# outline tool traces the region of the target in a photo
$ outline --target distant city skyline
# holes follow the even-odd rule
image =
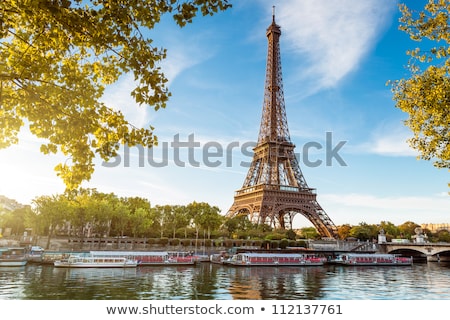
[[[450,214],[449,180],[448,170],[435,168],[431,161],[417,160],[417,152],[410,148],[406,140],[412,135],[403,123],[407,115],[396,108],[387,81],[408,77],[406,51],[419,45],[398,29],[399,13],[396,0],[286,1],[276,3],[276,21],[281,27],[281,57],[287,118],[291,138],[296,147],[301,169],[309,186],[317,189],[317,200],[336,225],[389,221],[397,225],[407,221],[418,223],[448,223]],[[155,112],[148,108],[137,106],[129,94],[133,86],[133,79],[127,74],[106,90],[103,101],[110,106],[121,110],[135,126],[153,126],[161,144],[153,150],[152,159],[163,166],[148,165],[148,151],[133,147],[129,149],[128,164],[124,163],[125,149],[119,150],[120,162],[107,164],[96,158],[96,170],[91,180],[82,186],[124,197],[138,196],[148,199],[153,204],[187,204],[193,201],[206,202],[219,207],[224,215],[233,202],[234,192],[242,186],[248,169],[240,163],[251,161],[251,143],[257,141],[263,100],[267,43],[265,31],[271,21],[273,1],[259,0],[234,3],[231,9],[211,17],[200,17],[181,30],[168,16],[150,33],[155,45],[167,48],[167,59],[161,67],[169,80],[168,87],[173,94],[166,108]],[[37,196],[63,193],[65,188],[53,169],[59,163],[68,160],[62,155],[43,155],[38,151],[42,141],[32,136],[26,128],[19,134],[20,144],[0,150],[0,194],[28,205]],[[338,153],[346,165],[342,165],[335,157],[327,162],[327,133],[332,136],[331,147],[345,141]],[[176,155],[170,144],[178,137],[178,143],[189,143],[191,135],[195,144],[193,148],[181,147]],[[294,219],[295,227],[312,226],[301,214]],[[409,0],[405,4],[419,9],[424,4]],[[305,159],[304,145],[311,146]],[[164,154],[164,141],[168,147],[168,156]],[[140,151],[146,159],[139,158]]]

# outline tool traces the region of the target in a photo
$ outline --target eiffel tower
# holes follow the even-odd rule
[[[337,228],[316,200],[316,194],[315,189],[308,187],[294,152],[295,145],[291,142],[288,127],[284,99],[279,41],[281,34],[280,26],[275,23],[275,13],[273,12],[271,25],[267,28],[268,48],[263,110],[257,145],[254,149],[253,159],[242,188],[235,192],[234,201],[226,216],[231,218],[240,215],[248,215],[250,221],[259,224],[266,224],[277,228],[290,229],[295,215],[299,213],[305,216],[315,227],[322,237],[337,238]]]

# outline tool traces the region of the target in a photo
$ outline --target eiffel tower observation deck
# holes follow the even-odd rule
[[[300,214],[306,217],[314,226],[322,237],[337,238],[337,228],[317,201],[315,189],[309,187],[302,173],[297,159],[294,152],[295,146],[291,141],[288,126],[284,98],[279,40],[281,35],[280,27],[275,22],[275,15],[273,11],[272,24],[267,28],[268,48],[264,97],[262,116],[257,145],[254,149],[253,159],[242,188],[236,191],[233,204],[227,213],[227,217],[234,217],[240,215],[247,215],[252,222],[259,224],[266,224],[277,228],[290,229],[295,215]]]

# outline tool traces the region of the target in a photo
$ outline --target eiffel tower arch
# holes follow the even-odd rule
[[[337,228],[322,208],[317,201],[315,189],[309,188],[303,175],[294,152],[295,146],[291,141],[287,121],[284,100],[279,40],[281,33],[280,27],[275,23],[275,13],[271,24],[267,29],[268,47],[263,109],[257,145],[254,149],[253,159],[242,188],[235,192],[234,201],[226,216],[233,217],[240,215],[247,215],[252,222],[260,224],[267,224],[274,227],[287,229],[292,227],[292,223],[295,215],[300,214],[306,217],[315,227],[322,237],[337,238]]]

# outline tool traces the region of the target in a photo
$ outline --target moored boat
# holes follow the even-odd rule
[[[325,263],[326,259],[315,255],[304,254],[288,253],[237,253],[227,260],[223,260],[223,264],[227,265],[242,266],[276,266],[274,267],[283,266],[319,266]]]
[[[54,264],[55,267],[78,268],[122,268],[137,267],[137,261],[129,259],[122,257],[105,257],[83,256],[73,255],[69,257],[70,258],[55,261]]]
[[[209,255],[201,254],[194,254],[193,257],[194,261],[199,263],[204,262],[210,262],[210,257]]]
[[[167,251],[168,257],[168,261],[166,262],[178,265],[194,265],[198,262],[200,262],[203,258],[199,255],[195,255],[191,252],[179,251],[169,251],[168,253]]]
[[[42,247],[38,246],[31,246],[26,256],[28,262],[35,263],[40,263],[42,262],[42,258],[45,250]]]
[[[230,256],[226,251],[222,251],[219,253],[217,253],[210,255],[210,262],[216,264],[224,264],[230,257]]]
[[[27,260],[25,252],[25,248],[0,248],[0,267],[17,267],[24,266],[27,264]]]
[[[413,264],[413,260],[412,257],[404,257],[393,254],[376,254],[346,253],[338,255],[335,259],[331,259],[328,263],[335,264],[355,266],[408,266]]]
[[[97,257],[124,257],[129,259],[136,260],[139,266],[164,265],[194,265],[196,261],[194,256],[187,252],[165,252],[153,251],[90,251],[90,255]]]
[[[89,255],[89,252],[85,251],[49,251],[45,250],[42,254],[41,258],[39,262],[42,264],[49,265],[54,265],[54,262],[59,260],[63,260],[69,258],[70,256],[75,255],[80,256],[78,255],[84,256]]]

